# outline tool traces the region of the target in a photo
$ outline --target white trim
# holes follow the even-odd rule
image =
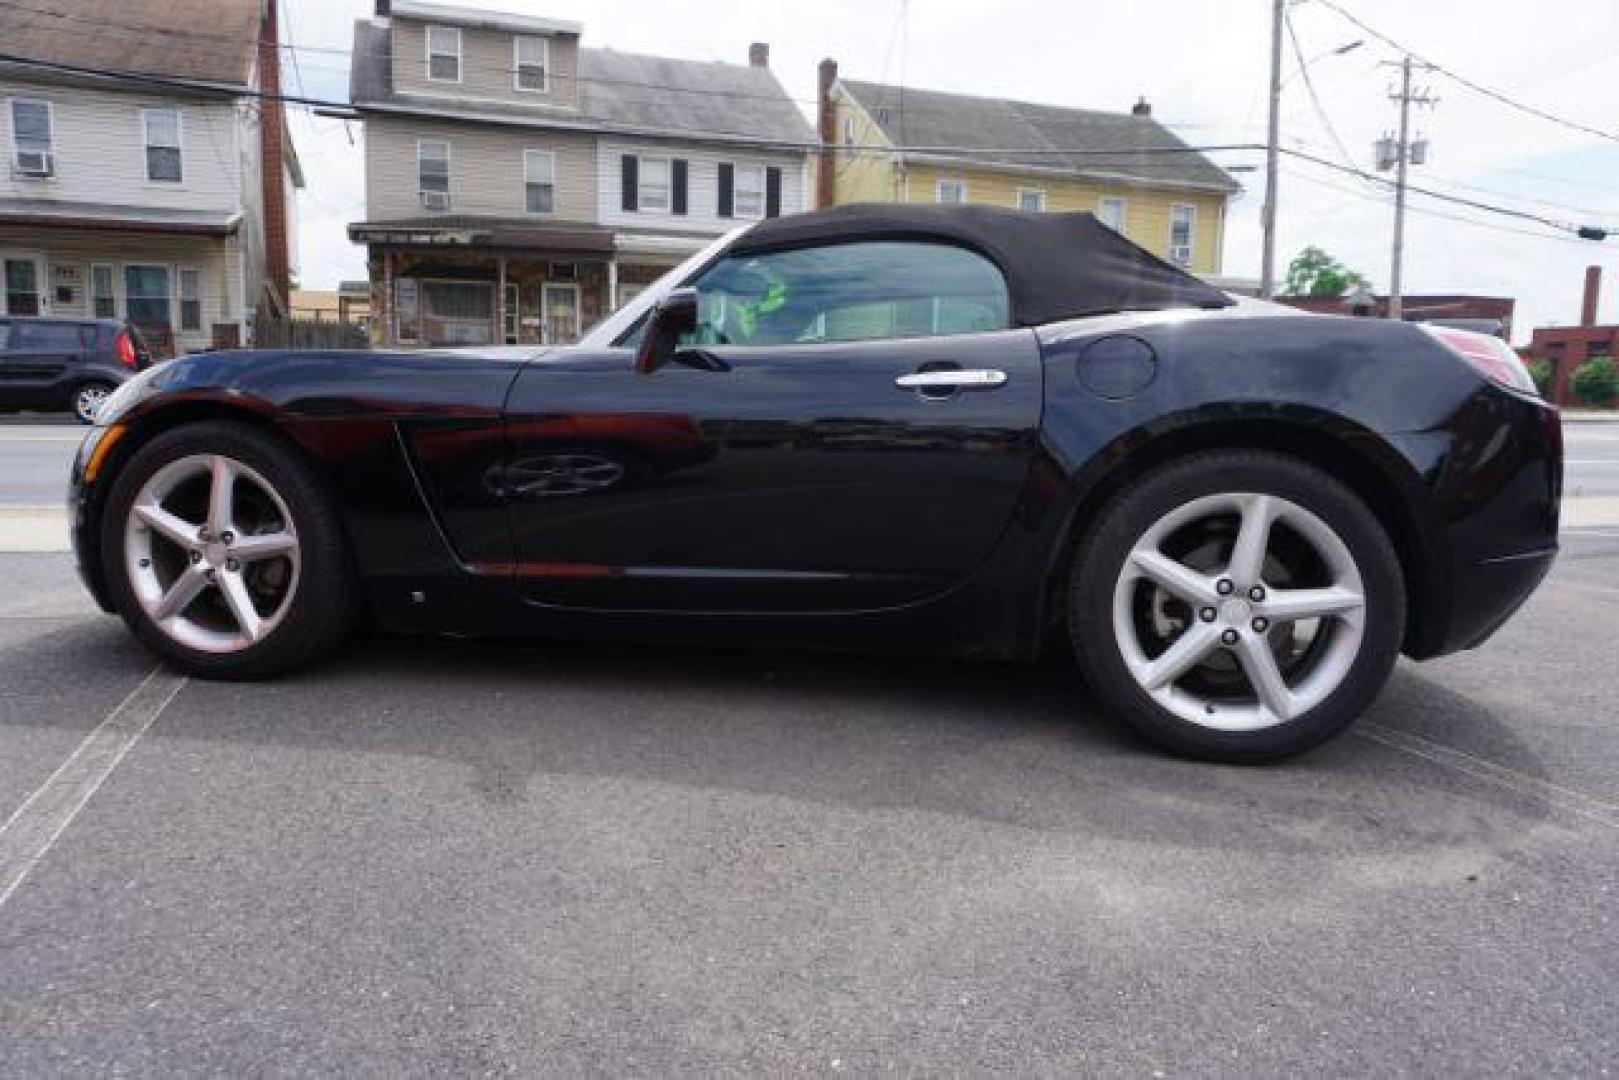
[[[184,132],[184,110],[176,105],[145,107],[140,109],[142,162],[143,176],[146,185],[170,189],[184,188],[187,171]],[[166,144],[157,144],[150,141],[149,123],[152,114],[170,112],[175,116],[175,144],[172,148],[179,153],[180,175],[178,180],[163,180],[152,178],[149,150],[153,148],[170,149]]]
[[[768,168],[772,167],[761,163],[749,163],[732,161],[732,217],[739,220],[764,220],[768,211]],[[740,207],[738,196],[742,189],[741,176],[744,171],[756,173],[758,181],[758,213],[743,213]]]
[[[550,39],[542,36],[522,35],[514,35],[513,40],[513,91],[522,93],[547,94],[551,93],[551,68]],[[523,63],[521,59],[522,42],[536,42],[541,46],[542,54],[539,65],[541,69],[541,85],[537,88],[525,87],[521,85],[521,78]]]
[[[584,24],[574,21],[554,18],[520,15],[507,12],[426,2],[422,0],[395,0],[391,6],[392,16],[448,24],[461,24],[476,28],[505,29],[531,33],[580,35]]]
[[[416,143],[416,185],[418,200],[425,209],[425,197],[429,191],[422,186],[422,165],[423,157],[422,150],[425,145],[435,144],[444,146],[446,212],[453,204],[452,192],[453,180],[452,148],[450,140],[442,138],[428,139],[417,138]]]
[[[204,294],[204,275],[201,267],[194,264],[182,264],[175,267],[173,288],[175,312],[174,332],[176,336],[187,333],[202,333],[206,325]],[[182,285],[183,276],[187,274],[195,274],[197,288],[195,301],[198,315],[197,326],[188,328],[184,324],[184,306],[186,302]]]
[[[1036,195],[1038,204],[1031,212],[1045,212],[1047,207],[1047,190],[1042,187],[1017,187],[1014,202],[1014,208],[1023,212],[1023,200],[1025,195]]]
[[[557,197],[557,156],[554,150],[539,148],[523,148],[523,213],[539,217],[549,217],[556,215]],[[533,182],[529,178],[529,162],[531,155],[536,156],[543,155],[549,159],[549,184],[551,191],[551,209],[546,211],[531,210],[528,205],[528,185]]]
[[[562,282],[546,282],[541,284],[540,312],[542,339],[550,337],[549,310],[545,295],[552,290],[564,290],[573,292],[573,304],[574,322],[571,339],[576,342],[582,335],[582,294],[579,284]],[[547,340],[541,340],[545,344],[556,344]]]
[[[9,261],[29,261],[34,265],[35,293],[37,298],[38,314],[42,316],[50,314],[50,295],[47,282],[47,261],[43,252],[12,250],[0,250],[0,315],[10,314],[8,305],[6,285],[4,277],[4,262]]]
[[[56,175],[56,129],[53,102],[47,99],[17,96],[6,99],[6,117],[10,132],[12,179],[28,181],[54,179]],[[48,145],[45,153],[50,158],[52,166],[49,174],[40,176],[23,175],[19,172],[21,151],[18,142],[18,132],[14,110],[17,104],[40,105],[46,109],[48,132]]]
[[[935,187],[935,202],[941,204],[966,204],[970,199],[967,179],[960,177],[941,177],[936,180]],[[946,184],[953,184],[959,186],[961,198],[952,200],[947,200],[943,197]]]
[[[1170,202],[1167,218],[1168,228],[1166,244],[1170,262],[1189,268],[1195,260],[1196,242],[1197,208],[1195,204],[1182,202]],[[1176,213],[1179,209],[1187,211],[1187,244],[1178,246],[1175,241]],[[1186,248],[1186,258],[1180,261],[1175,258],[1176,248],[1182,246]]]
[[[117,265],[111,262],[99,261],[89,263],[86,291],[87,309],[90,318],[119,318],[121,310],[120,295],[120,277]],[[106,269],[111,287],[112,313],[101,316],[96,307],[98,296],[95,289],[95,278],[97,269]]]
[[[464,82],[464,53],[461,27],[432,23],[424,26],[424,79],[429,82],[460,84]],[[433,33],[436,29],[455,34],[455,45],[456,75],[455,79],[438,78],[434,76],[432,69],[432,61],[435,55],[443,57],[451,54],[442,51],[435,54],[432,44]]]
[[[659,216],[673,216],[673,156],[647,155],[637,153],[632,155],[637,159],[636,176],[636,208],[635,213]],[[649,162],[662,162],[666,170],[665,179],[666,203],[661,209],[648,209],[642,194],[646,172],[645,166]]]
[[[1111,204],[1118,205],[1118,223],[1116,227],[1111,225],[1120,235],[1127,235],[1128,209],[1128,200],[1123,196],[1103,195],[1098,198],[1097,205],[1097,218],[1105,225],[1109,225],[1105,215],[1106,207]]]

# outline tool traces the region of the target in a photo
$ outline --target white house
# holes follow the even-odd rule
[[[280,104],[253,94],[280,89],[275,0],[125,0],[113,8],[94,0],[54,0],[46,7],[0,5],[0,41],[26,61],[0,62],[0,259],[5,278],[0,313],[126,317],[141,325],[159,351],[176,352],[247,343],[256,310],[284,313],[291,268],[294,189],[303,186]]]

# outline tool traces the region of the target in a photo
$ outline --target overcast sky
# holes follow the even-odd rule
[[[1105,4],[1058,0],[697,0],[481,0],[480,6],[581,20],[585,45],[697,59],[745,62],[750,41],[769,42],[773,69],[806,113],[812,109],[817,62],[830,55],[848,77],[1080,107],[1124,110],[1141,95],[1151,100],[1155,114],[1195,145],[1262,141],[1265,133],[1269,0],[1144,0]],[[1514,112],[1436,74],[1421,80],[1441,100],[1417,116],[1418,129],[1431,139],[1430,164],[1413,169],[1413,182],[1565,221],[1607,225],[1617,236],[1603,244],[1562,238],[1540,226],[1413,197],[1407,231],[1406,292],[1471,292],[1516,297],[1518,340],[1534,325],[1576,322],[1583,267],[1604,265],[1603,318],[1619,320],[1619,144]],[[1619,132],[1619,6],[1614,0],[1550,0],[1534,6],[1501,0],[1338,0],[1342,7],[1425,57],[1525,102],[1607,132]],[[300,200],[301,283],[314,289],[365,276],[363,251],[347,243],[345,226],[364,217],[362,127],[300,113],[290,120],[309,183]],[[1378,65],[1399,56],[1315,0],[1302,0],[1291,11],[1306,57],[1329,53],[1308,68],[1326,116],[1358,166],[1371,167],[1371,142],[1395,123],[1391,70]],[[1387,290],[1392,197],[1349,176],[1283,159],[1278,274],[1302,245],[1319,244]],[[285,77],[311,95],[344,100],[347,93],[347,56],[354,19],[371,13],[370,0],[284,0],[287,31],[301,50]],[[1237,173],[1246,190],[1233,203],[1225,247],[1226,274],[1258,277],[1263,173]],[[1301,79],[1293,77],[1284,90],[1283,145],[1342,160]],[[1258,152],[1215,155],[1222,165],[1262,165]],[[1366,44],[1340,57],[1329,51],[1359,39]]]

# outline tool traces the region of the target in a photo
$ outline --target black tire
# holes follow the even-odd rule
[[[69,402],[70,409],[81,424],[90,425],[94,423],[94,411],[89,405],[89,398],[99,392],[102,400],[116,390],[116,386],[109,381],[95,379],[82,382],[74,387]]]
[[[1275,762],[1312,749],[1348,727],[1381,691],[1398,656],[1405,626],[1406,602],[1401,563],[1379,520],[1353,492],[1325,473],[1295,458],[1262,451],[1207,451],[1158,468],[1132,484],[1102,507],[1076,548],[1069,600],[1069,628],[1081,674],[1109,711],[1144,738],[1176,754],[1201,760],[1240,764]],[[1282,496],[1321,518],[1345,544],[1359,569],[1365,592],[1364,627],[1359,650],[1339,686],[1312,708],[1282,723],[1252,731],[1225,731],[1199,725],[1162,707],[1133,678],[1114,633],[1113,588],[1135,543],[1159,519],[1192,499],[1227,492],[1252,492]]]
[[[306,463],[275,435],[246,424],[210,421],[184,425],[162,433],[140,448],[120,470],[110,492],[101,524],[101,556],[113,606],[141,641],[187,675],[213,679],[238,680],[267,677],[307,664],[334,651],[354,628],[361,605],[351,555],[335,504]],[[298,539],[301,564],[285,616],[264,638],[234,653],[211,653],[194,649],[172,639],[149,617],[134,595],[123,555],[125,528],[134,501],[147,480],[167,463],[193,454],[225,454],[249,466],[273,486],[290,511]]]

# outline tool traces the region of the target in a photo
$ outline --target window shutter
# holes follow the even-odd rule
[[[671,164],[671,212],[676,215],[685,215],[687,211],[687,188],[688,162],[684,159],[674,159]]]
[[[718,166],[718,198],[717,213],[720,218],[731,218],[734,214],[734,165],[729,162],[721,162]]]
[[[627,212],[635,212],[638,208],[638,159],[633,155],[621,155],[621,179],[622,209]]]
[[[781,216],[781,188],[782,174],[779,167],[769,167],[766,171],[766,216],[772,218]]]

